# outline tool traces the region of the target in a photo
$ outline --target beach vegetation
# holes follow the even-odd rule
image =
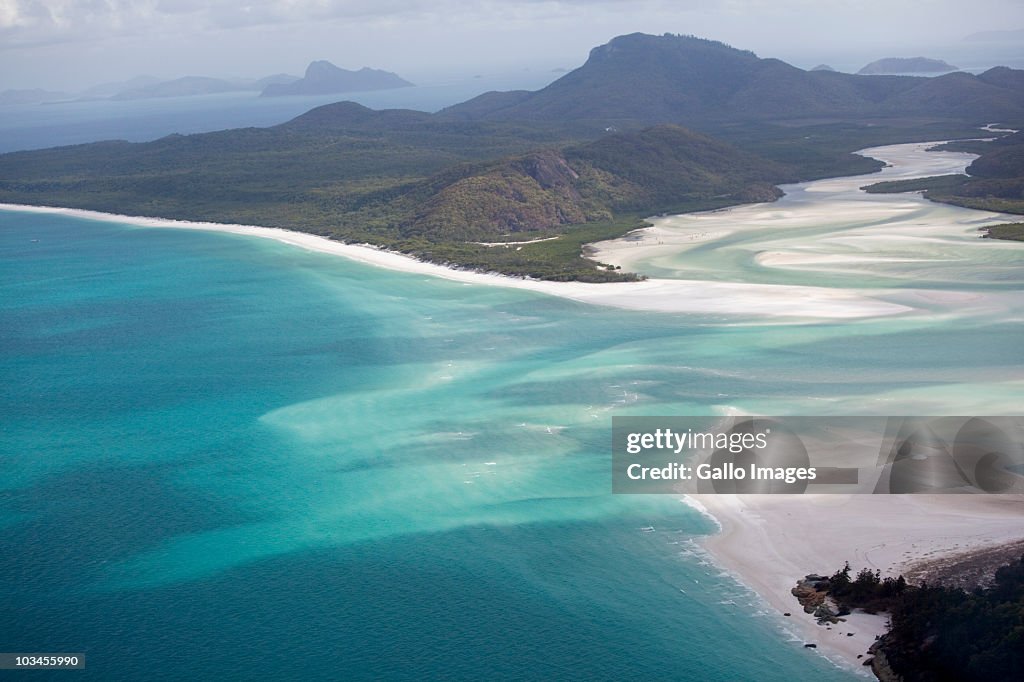
[[[971,141],[968,150],[981,155],[968,166],[965,174],[948,175],[906,180],[881,182],[864,187],[865,191],[872,193],[922,192],[923,196],[931,200],[975,209],[1024,215],[1024,134],[1019,132],[988,141]],[[985,236],[996,239],[1021,240],[1021,230],[1013,224],[987,229]],[[956,151],[964,151],[957,146]]]
[[[861,569],[851,581],[849,564],[828,579],[826,592],[842,609],[859,609],[869,612],[886,612],[889,617],[889,629],[873,648],[876,658],[883,657],[889,669],[906,682],[980,681],[1021,679],[1024,672],[1024,555],[1018,559],[995,570],[991,585],[969,589],[937,584],[909,585],[903,576],[883,578],[878,570]]]

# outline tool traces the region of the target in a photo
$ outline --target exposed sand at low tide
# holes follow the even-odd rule
[[[284,229],[241,225],[179,221],[155,218],[133,217],[75,209],[0,204],[1,209],[53,213],[147,227],[205,230],[270,239],[309,250],[334,254],[367,264],[408,273],[428,275],[471,284],[517,288],[598,305],[637,310],[678,313],[691,313],[799,319],[847,319],[896,314],[911,311],[907,306],[830,288],[658,279],[635,282],[595,284],[575,282],[549,282],[455,269],[414,259],[404,255],[364,245],[347,244],[319,236]]]

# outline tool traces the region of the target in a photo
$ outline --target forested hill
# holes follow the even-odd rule
[[[463,119],[504,120],[587,120],[609,125],[625,121],[694,123],[708,121],[803,119],[814,117],[896,117],[921,116],[969,119],[980,125],[992,121],[1024,121],[1024,88],[1019,81],[1022,73],[1000,67],[976,76],[960,72],[934,77],[852,75],[823,70],[805,71],[776,59],[763,59],[749,51],[736,49],[719,42],[686,36],[667,35],[657,36],[636,33],[618,37],[592,50],[585,64],[537,92],[488,93],[444,110],[441,115]],[[1006,72],[1014,72],[1018,78],[1008,78]]]
[[[565,130],[486,123],[446,124],[419,112],[395,110],[378,113],[350,102],[318,108],[282,126],[163,138],[149,143],[110,142],[0,155],[0,202],[63,206],[134,215],[278,226],[395,248],[435,260],[537,276],[602,280],[622,277],[581,261],[578,250],[565,255],[561,266],[550,263],[539,269],[524,261],[511,265],[503,255],[471,244],[524,233],[559,234],[576,225],[619,222],[612,231],[620,234],[639,224],[638,218],[658,211],[684,211],[754,201],[772,201],[781,194],[773,185],[799,178],[795,170],[677,126],[658,126],[639,131],[607,134],[591,142],[567,143]]]
[[[515,232],[556,229],[562,226],[612,220],[620,214],[663,212],[758,201],[773,201],[782,194],[773,184],[796,180],[793,170],[675,125],[663,125],[636,132],[614,134],[583,145],[539,151],[471,169],[463,168],[428,180],[402,197],[396,204],[408,204],[403,212],[409,216],[401,228],[402,236],[452,240],[486,239]]]

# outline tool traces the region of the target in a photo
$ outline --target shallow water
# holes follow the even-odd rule
[[[893,289],[947,289],[954,292],[1018,293],[1024,283],[1021,245],[979,239],[981,227],[1015,220],[1014,216],[968,209],[926,201],[916,194],[871,195],[859,188],[880,181],[962,172],[975,156],[961,153],[925,151],[935,143],[890,145],[860,152],[891,164],[874,175],[832,179],[782,186],[786,194],[780,201],[711,212],[654,219],[654,227],[641,241],[632,241],[638,248],[618,250],[616,262],[653,277],[804,285],[863,290],[885,297]],[[663,249],[644,248],[660,241]]]
[[[555,678],[830,679],[848,676],[786,635],[784,620],[761,610],[755,597],[710,565],[694,540],[715,530],[713,523],[671,496],[610,495],[610,417],[614,414],[706,414],[737,410],[772,414],[990,414],[1019,412],[1023,395],[1019,274],[997,275],[1021,247],[971,240],[938,223],[942,254],[963,242],[970,266],[945,259],[919,265],[942,292],[1000,294],[965,314],[941,299],[933,312],[841,323],[783,324],[720,316],[664,315],[601,308],[517,290],[471,285],[379,269],[265,240],[184,230],[148,229],[56,215],[0,212],[0,417],[0,578],[8,588],[0,628],[4,651],[86,651],[90,679],[275,678]],[[743,269],[739,253],[760,251],[768,229],[752,227],[759,234],[707,254],[717,273]],[[808,226],[804,238],[782,238],[775,251],[848,249],[824,227]],[[819,263],[813,269],[748,265],[752,278],[772,276],[832,281]],[[862,285],[898,289],[883,262],[842,273]],[[751,211],[799,211],[796,191],[787,204],[736,209],[734,223]],[[915,207],[906,212],[931,210],[920,198],[902,196],[879,199]],[[971,270],[962,280],[946,267]]]

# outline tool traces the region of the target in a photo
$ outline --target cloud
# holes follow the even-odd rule
[[[706,7],[709,3],[668,2],[664,0],[518,0],[126,0],[0,0],[0,33],[6,46],[82,40],[99,40],[121,36],[186,32],[191,33],[248,27],[275,26],[320,22],[390,23],[412,20],[460,21],[533,20],[584,12],[589,8],[604,11],[622,11],[627,4],[631,12],[654,8],[685,10],[688,5]]]
[[[0,30],[7,29],[17,26],[19,22],[20,16],[19,6],[17,0],[0,0]]]

